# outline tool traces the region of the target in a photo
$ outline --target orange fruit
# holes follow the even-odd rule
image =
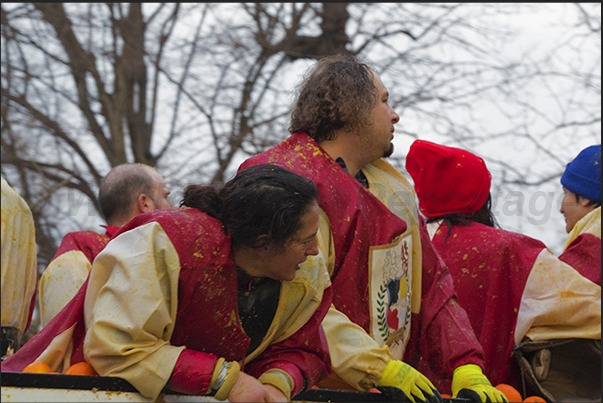
[[[502,383],[496,386],[495,387],[495,388],[502,392],[510,403],[515,402],[522,402],[523,400],[520,393],[515,388],[510,385]]]
[[[545,399],[539,396],[528,396],[530,397],[525,397],[527,398],[522,401],[524,402],[541,402],[545,403],[546,401]]]
[[[96,376],[97,374],[95,370],[86,362],[80,362],[70,366],[65,372],[66,375],[77,375]]]
[[[22,372],[29,373],[50,373],[53,371],[52,370],[49,366],[49,365],[42,361],[35,361],[24,368]]]

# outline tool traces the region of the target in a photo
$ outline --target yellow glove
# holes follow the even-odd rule
[[[491,403],[502,403],[507,401],[503,393],[491,385],[490,381],[486,377],[479,366],[472,364],[468,364],[457,367],[453,372],[452,383],[452,396],[455,398],[468,398],[475,402]]]
[[[404,362],[397,360],[391,360],[382,373],[376,388],[385,394],[403,401],[411,401],[416,403],[425,401],[432,403],[439,403],[443,402],[442,397],[430,381],[422,374]]]

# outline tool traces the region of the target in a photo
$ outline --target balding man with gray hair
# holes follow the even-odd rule
[[[104,177],[99,187],[99,202],[103,216],[106,222],[104,235],[90,230],[67,233],[63,239],[55,255],[42,274],[39,284],[39,299],[41,323],[43,327],[73,298],[88,276],[93,260],[118,230],[126,223],[140,214],[155,210],[175,207],[168,198],[170,192],[162,176],[152,167],[137,163],[126,163],[115,167]]]

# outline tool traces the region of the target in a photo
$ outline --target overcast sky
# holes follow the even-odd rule
[[[533,187],[521,194],[511,191],[498,189],[496,184],[500,184],[501,174],[488,166],[493,173],[492,194],[494,201],[493,211],[502,228],[531,236],[544,242],[556,255],[562,252],[566,237],[564,216],[559,211],[563,194],[559,180],[539,187]],[[575,15],[574,5],[566,3],[550,3],[547,8],[536,13],[526,13],[519,16],[500,16],[501,23],[514,27],[515,39],[500,48],[500,55],[510,61],[529,57],[535,59],[544,55],[567,39],[567,25],[574,21],[569,18]],[[556,152],[559,161],[539,161],[534,159],[530,145],[520,142],[511,142],[503,140],[482,145],[476,150],[471,150],[483,157],[505,161],[526,172],[541,172],[558,169],[576,156],[580,150],[590,145],[601,143],[599,130],[598,137],[585,140],[572,139],[571,147],[563,147],[558,138],[550,137],[548,146]],[[534,91],[530,100],[537,107],[548,111],[551,116],[561,113],[557,104],[549,98],[546,92]],[[494,126],[507,124],[497,112],[486,107],[481,115],[485,125]],[[414,139],[401,135],[395,139],[396,155],[405,155]],[[424,130],[421,135],[422,139],[449,145],[446,139]],[[598,63],[598,75],[600,81],[600,47],[598,54],[584,54],[584,63]],[[543,132],[549,129],[544,121],[534,123],[536,131],[541,126]],[[414,123],[402,119],[397,126]],[[557,151],[554,146],[558,140],[559,144]],[[396,88],[390,88],[391,93]]]
[[[507,190],[498,190],[497,186],[500,182],[502,172],[493,171],[492,191],[495,203],[494,208],[497,219],[504,229],[520,232],[541,240],[555,253],[560,253],[565,239],[564,220],[559,211],[561,187],[558,181],[539,188],[530,189],[529,193],[518,195],[511,193]],[[562,41],[561,34],[565,25],[570,23],[568,17],[573,16],[575,12],[571,3],[549,3],[545,9],[539,7],[540,12],[498,17],[501,24],[513,26],[516,35],[514,40],[500,47],[500,57],[510,60],[521,60],[526,57],[537,58],[556,46]],[[575,142],[569,147],[563,147],[563,142],[559,142],[559,149],[554,151],[560,155],[555,167],[541,166],[541,162],[533,159],[529,145],[519,142],[510,142],[500,141],[477,146],[474,151],[487,160],[488,158],[505,161],[521,170],[532,173],[536,170],[559,169],[590,143],[586,142]],[[402,157],[406,154],[414,138],[402,134],[402,127],[417,128],[422,122],[413,121],[402,114],[401,120],[396,126],[397,132],[394,142],[396,150],[394,156]],[[492,109],[485,104],[480,115],[481,121],[475,123],[490,128],[508,124]],[[294,67],[287,79],[286,87],[291,88],[291,94],[306,68],[312,64],[312,60],[299,60],[294,63]],[[90,223],[89,227],[95,230],[104,222],[97,216],[89,216],[90,207],[77,209],[77,221]],[[447,144],[447,140],[427,130],[416,129],[423,139]],[[540,107],[551,101],[544,95],[541,97],[535,92],[531,101]],[[384,83],[392,94],[403,90],[392,85],[384,77]],[[173,189],[173,203],[178,204],[181,189]],[[245,156],[239,154],[239,161],[234,161],[232,165],[234,170]],[[558,113],[553,104],[550,114]],[[78,200],[74,199],[71,203],[72,207],[78,204]],[[521,203],[521,211],[517,210],[517,203]],[[550,142],[555,142],[559,139],[551,138]],[[81,203],[87,203],[81,195]],[[600,64],[600,49],[597,57]]]

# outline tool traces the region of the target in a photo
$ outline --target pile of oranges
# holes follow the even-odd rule
[[[88,363],[84,362],[80,362],[75,364],[74,364],[68,368],[65,372],[66,375],[77,375],[96,376],[97,374],[96,372]]]
[[[96,376],[97,374],[95,370],[86,362],[79,362],[69,367],[65,372],[66,375],[77,375]],[[35,361],[24,368],[22,372],[31,373],[42,373],[61,374],[58,372],[53,372],[49,365],[42,361]]]
[[[521,402],[524,403],[528,402],[531,403],[535,402],[536,403],[543,403],[547,401],[539,396],[530,396],[522,399],[520,392],[510,385],[506,384],[498,384],[495,388],[502,392],[505,396],[509,403]],[[440,394],[444,398],[451,398],[452,396],[448,394]]]
[[[510,385],[506,384],[500,384],[494,387],[502,392],[510,403],[517,402],[535,402],[539,403],[542,402],[546,402],[546,400],[539,396],[530,396],[523,399],[519,391]]]
[[[31,373],[51,373],[53,372],[49,365],[42,361],[35,361],[24,368],[22,372]]]

